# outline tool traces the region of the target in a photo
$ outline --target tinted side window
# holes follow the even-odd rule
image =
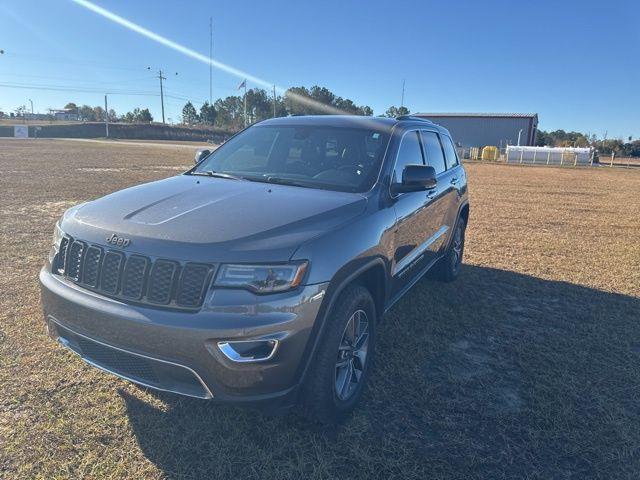
[[[458,163],[456,152],[451,139],[447,135],[443,135],[439,138],[441,138],[445,154],[447,169],[450,169],[457,165]]]
[[[393,174],[392,183],[400,183],[402,179],[402,171],[406,165],[424,164],[417,131],[412,131],[405,134],[402,140],[398,151],[396,163]]]
[[[424,147],[425,147],[426,158],[427,164],[435,168],[437,174],[438,174],[446,170],[444,157],[441,145],[438,136],[435,132],[425,131],[421,132]]]

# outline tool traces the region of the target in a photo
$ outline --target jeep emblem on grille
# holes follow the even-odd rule
[[[114,245],[120,247],[125,247],[129,246],[131,242],[130,239],[117,236],[115,233],[108,237],[107,238],[106,240],[109,244]]]

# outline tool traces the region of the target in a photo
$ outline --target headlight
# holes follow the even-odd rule
[[[64,236],[64,232],[62,230],[60,226],[60,220],[58,220],[55,225],[53,235],[52,242],[52,246],[49,255],[49,263],[53,262],[59,250],[61,242]]]
[[[307,268],[308,262],[301,262],[301,263],[267,265],[222,264],[215,280],[214,285],[218,287],[237,288],[247,289],[259,294],[281,292],[300,286]]]

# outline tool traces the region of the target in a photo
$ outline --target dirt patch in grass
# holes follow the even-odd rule
[[[0,272],[0,477],[5,478],[373,478],[639,478],[640,467],[640,171],[616,169],[567,169],[468,164],[472,205],[464,267],[459,281],[444,285],[425,278],[389,312],[380,328],[376,368],[362,408],[337,430],[321,431],[297,415],[273,416],[147,391],[89,367],[47,338],[41,317],[37,275],[49,248],[53,224],[68,206],[135,184],[168,176],[190,165],[192,154],[187,150],[80,142],[0,140]]]

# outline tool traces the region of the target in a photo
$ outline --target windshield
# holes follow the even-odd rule
[[[386,132],[360,128],[340,128],[321,126],[255,126],[234,137],[220,147],[193,169],[192,174],[212,172],[228,174],[248,180],[295,185],[316,188],[356,192],[368,191],[376,181],[389,137]]]

